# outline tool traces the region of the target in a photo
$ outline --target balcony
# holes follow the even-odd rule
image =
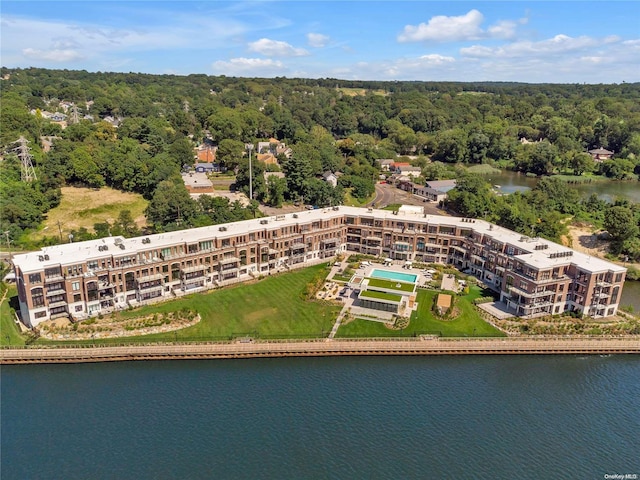
[[[58,288],[54,290],[48,290],[46,294],[47,297],[55,296],[59,295],[63,295],[67,292],[64,289]]]
[[[193,266],[182,268],[181,270],[183,274],[188,274],[206,270],[207,266],[205,265],[195,265],[197,266]]]
[[[232,257],[228,257],[221,259],[220,259],[219,263],[220,265],[224,265],[232,263],[237,263],[241,260],[237,257],[231,256]]]
[[[163,280],[164,276],[163,274],[157,274],[153,275],[143,276],[136,279],[136,281],[139,285],[143,283],[156,281],[161,280]]]
[[[49,303],[49,308],[65,307],[67,306],[67,302],[63,300],[61,301],[57,301],[50,304]]]

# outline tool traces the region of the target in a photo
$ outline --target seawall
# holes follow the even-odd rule
[[[323,340],[311,341],[213,343],[136,345],[128,346],[89,346],[42,348],[4,348],[0,350],[0,364],[70,363],[147,360],[254,358],[322,356],[379,355],[535,355],[564,354],[577,355],[640,354],[640,336],[603,338],[512,338],[470,339],[421,338],[411,339]]]

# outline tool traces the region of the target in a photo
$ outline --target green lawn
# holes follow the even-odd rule
[[[394,280],[392,281],[384,279],[374,278],[368,278],[368,283],[369,287],[378,288],[382,288],[390,290],[406,292],[414,292],[415,285],[410,283],[406,283]]]
[[[360,297],[364,297],[368,298],[388,300],[396,302],[400,302],[403,296],[394,294],[368,290],[360,292]]]
[[[420,289],[417,294],[418,310],[412,314],[409,325],[405,329],[399,330],[390,330],[381,323],[359,319],[342,326],[338,330],[337,337],[361,337],[412,336],[420,334],[434,334],[451,337],[477,336],[481,337],[496,336],[504,336],[504,334],[484,321],[476,311],[472,300],[483,295],[482,290],[478,287],[472,287],[470,293],[463,297],[459,297],[456,306],[462,311],[456,319],[449,321],[438,320],[431,311],[434,298],[439,292]]]
[[[7,294],[4,300],[0,306],[0,345],[24,345],[25,341],[14,321],[14,312],[9,303],[13,300],[17,301],[17,291],[16,287],[12,285],[8,287],[3,284],[0,299],[6,288],[8,288]]]
[[[353,275],[349,275],[335,274],[332,279],[333,280],[335,281],[348,282],[351,280],[352,276]]]
[[[194,294],[172,301],[123,312],[122,316],[143,316],[180,310],[185,307],[194,309],[203,317],[200,323],[181,331],[135,337],[100,340],[101,343],[116,343],[161,341],[218,340],[232,337],[245,336],[290,338],[317,337],[326,336],[331,329],[341,307],[327,302],[303,300],[302,295],[307,284],[317,275],[328,273],[324,264],[268,278],[249,284],[241,284],[207,293]],[[38,340],[43,343],[60,343],[47,341]],[[73,343],[92,343],[89,341]]]

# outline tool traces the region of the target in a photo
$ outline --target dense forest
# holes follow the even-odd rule
[[[4,148],[0,186],[0,226],[18,244],[24,241],[25,233],[38,228],[47,211],[58,204],[62,185],[81,185],[96,188],[104,186],[141,194],[150,201],[146,214],[150,230],[160,231],[232,221],[258,215],[258,202],[274,205],[301,200],[316,205],[340,204],[346,193],[362,201],[372,195],[380,170],[377,160],[404,156],[415,166],[421,166],[423,179],[458,178],[459,184],[449,197],[447,206],[459,214],[484,217],[518,231],[558,240],[569,217],[602,226],[613,236],[615,251],[640,260],[639,206],[623,201],[608,204],[595,198],[581,198],[557,178],[544,178],[533,191],[502,197],[495,195],[482,177],[468,174],[465,166],[484,164],[545,177],[553,174],[600,175],[619,180],[636,181],[640,172],[640,84],[609,85],[427,82],[371,82],[330,79],[273,79],[107,73],[61,70],[1,68],[0,147]],[[206,140],[218,147],[217,159],[223,167],[236,172],[236,186],[246,190],[249,176],[245,145],[273,138],[286,143],[293,154],[278,157],[285,179],[259,175],[274,166],[254,162],[254,199],[247,208],[220,198],[191,199],[180,177],[181,168],[194,163],[194,148]],[[21,182],[20,162],[12,149],[20,135],[29,140],[38,181]],[[72,103],[80,115],[65,128],[43,117],[42,112],[66,112]],[[586,151],[600,147],[614,152],[614,158],[596,163]],[[336,188],[318,178],[325,171],[342,172]],[[135,233],[126,217],[113,226],[126,234]],[[53,137],[53,147],[46,153],[41,146],[41,137]],[[95,232],[82,232],[87,238],[105,231],[98,225]]]

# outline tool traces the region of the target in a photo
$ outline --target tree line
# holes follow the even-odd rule
[[[461,164],[488,164],[538,175],[569,171],[577,175],[593,172],[617,179],[635,179],[640,172],[640,84],[602,85],[568,85],[473,82],[371,82],[330,79],[267,79],[198,75],[179,76],[58,70],[2,68],[0,144],[6,148],[22,134],[30,140],[39,181],[28,184],[20,181],[18,159],[6,150],[0,181],[0,226],[16,240],[39,225],[48,210],[58,204],[62,185],[108,186],[124,191],[140,193],[150,201],[147,217],[150,230],[159,231],[252,217],[258,214],[255,201],[246,208],[223,200],[191,199],[181,180],[179,170],[193,162],[193,148],[206,139],[218,146],[217,158],[221,165],[237,172],[236,186],[248,192],[249,164],[244,145],[275,137],[292,148],[290,157],[279,156],[279,167],[252,162],[254,200],[277,206],[288,200],[322,206],[343,203],[346,193],[363,201],[371,195],[380,172],[377,160],[405,155],[423,169],[423,179],[446,178]],[[560,232],[552,214],[565,215],[559,205],[518,193],[509,202],[485,195],[478,184],[466,192],[464,179],[449,205],[462,214],[488,214],[511,223],[515,229],[530,229],[533,222],[542,233],[556,239]],[[42,116],[41,111],[61,111],[63,101],[75,103],[82,120],[63,129]],[[599,146],[615,152],[614,159],[595,164],[586,151]],[[319,177],[326,171],[342,174],[335,189]],[[40,146],[40,136],[55,137],[52,151],[44,152]],[[286,176],[263,178],[264,171],[280,169]],[[120,122],[117,128],[102,119],[109,116]],[[533,205],[542,213],[534,218]]]

